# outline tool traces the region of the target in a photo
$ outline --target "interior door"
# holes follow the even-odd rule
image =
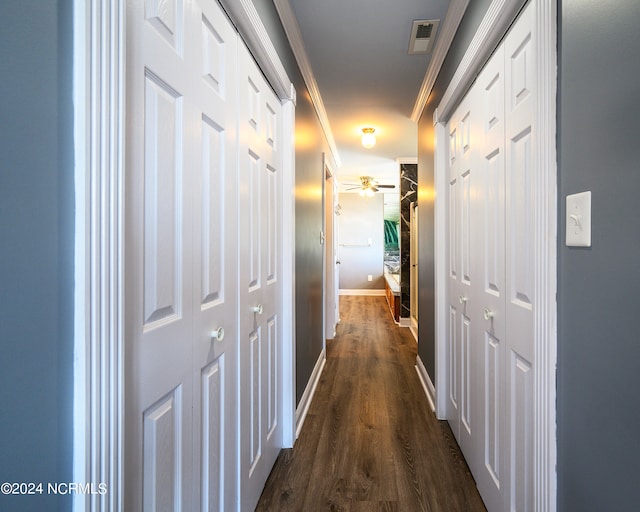
[[[192,162],[192,192],[188,199],[193,210],[193,292],[194,316],[193,381],[195,402],[193,408],[194,431],[198,434],[194,442],[195,497],[202,511],[229,511],[237,508],[237,449],[238,443],[237,406],[238,350],[239,331],[237,321],[238,221],[236,200],[238,187],[237,154],[237,35],[216,1],[209,0],[193,4],[191,14],[197,27],[190,36],[194,38],[192,59],[198,72],[192,84],[197,109],[192,113],[194,121],[189,139],[195,143],[189,145]]]
[[[476,93],[473,88],[462,101],[455,114],[451,125],[457,139],[456,160],[455,164],[457,185],[457,256],[458,269],[456,283],[457,294],[451,297],[456,308],[455,321],[457,349],[458,405],[459,423],[458,441],[472,471],[478,466],[480,452],[479,444],[480,428],[479,406],[481,379],[481,354],[477,343],[478,313],[479,302],[478,298],[479,276],[478,267],[480,254],[477,250],[479,239],[477,209],[479,177],[477,161],[478,141],[476,102]]]
[[[541,241],[536,241],[533,210],[535,194],[539,189],[533,152],[536,135],[535,114],[538,95],[535,85],[536,65],[536,34],[534,30],[534,8],[530,2],[523,11],[505,39],[505,103],[506,217],[505,230],[506,250],[505,313],[507,317],[506,332],[506,369],[505,376],[508,393],[506,397],[508,423],[504,442],[508,448],[509,471],[505,494],[509,510],[529,511],[534,509],[533,483],[534,479],[533,442],[535,433],[534,402],[534,376],[537,370],[534,345],[534,310],[538,303],[534,284],[535,268],[535,247]]]
[[[239,301],[241,402],[241,428],[240,473],[242,510],[253,510],[282,445],[282,427],[279,423],[281,405],[279,401],[278,378],[281,342],[282,294],[280,256],[277,249],[281,246],[282,202],[280,195],[282,175],[282,125],[281,104],[266,82],[245,46],[239,44],[239,70],[239,191],[237,203],[239,210]]]
[[[506,319],[504,303],[505,291],[504,255],[505,251],[505,209],[504,76],[504,51],[501,45],[480,74],[476,86],[479,91],[480,131],[482,138],[479,160],[481,183],[478,205],[481,234],[478,250],[481,260],[481,270],[482,280],[479,299],[482,312],[477,341],[482,348],[482,429],[482,459],[476,478],[478,488],[489,510],[503,510],[503,492],[505,479],[507,447],[505,441],[506,388],[504,380]]]
[[[234,318],[236,305],[234,274],[233,226],[228,203],[219,197],[235,186],[229,166],[235,147],[235,122],[232,115],[236,100],[235,67],[237,37],[215,1],[190,2],[189,8],[181,1],[127,1],[127,126],[125,346],[125,510],[229,510],[235,500],[234,432],[237,428],[233,401],[228,394],[234,391],[236,331]],[[216,342],[209,334],[222,325],[226,336]]]

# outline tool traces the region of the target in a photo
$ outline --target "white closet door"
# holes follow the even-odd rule
[[[448,313],[448,327],[449,335],[447,351],[447,373],[448,377],[447,410],[447,419],[456,438],[459,443],[460,437],[460,326],[462,312],[467,306],[468,296],[463,295],[460,282],[461,276],[459,249],[461,187],[459,174],[460,164],[459,110],[452,115],[448,127],[448,208],[448,263],[447,267],[449,296]]]
[[[536,58],[533,28],[533,8],[530,4],[522,12],[450,120],[449,204],[450,208],[449,253],[450,329],[448,418],[489,511],[515,510],[524,511],[533,509],[534,371],[533,313],[536,302],[534,286],[534,214],[535,185],[533,153],[536,92],[533,88]]]
[[[193,81],[195,102],[194,123],[188,140],[193,164],[191,169],[192,187],[189,198],[194,232],[193,257],[194,348],[193,371],[195,403],[193,409],[194,430],[197,436],[194,440],[194,492],[198,511],[229,511],[237,507],[237,375],[239,334],[237,320],[237,235],[238,225],[236,200],[237,192],[237,35],[215,0],[194,3],[191,10],[196,28],[189,36],[193,40],[191,57],[198,72]]]
[[[481,261],[481,274],[478,321],[480,325],[475,342],[481,347],[482,377],[481,387],[482,391],[481,405],[482,409],[481,463],[475,476],[478,488],[488,509],[492,511],[502,510],[504,506],[504,482],[506,478],[506,457],[508,449],[505,437],[505,417],[507,413],[505,387],[505,335],[506,329],[505,294],[505,150],[504,131],[505,127],[504,110],[504,50],[501,45],[487,64],[476,82],[480,110],[479,135],[482,141],[478,155],[481,187],[478,202],[477,216],[480,221],[481,233],[478,251]]]
[[[479,134],[476,128],[476,93],[472,89],[463,100],[450,120],[450,269],[449,273],[450,289],[450,331],[449,366],[450,372],[449,415],[454,433],[472,470],[479,464],[481,424],[479,413],[481,393],[481,354],[479,345],[474,342],[474,332],[478,327],[479,277],[479,260],[480,254],[477,250],[480,224],[476,214],[478,195],[478,162],[475,155],[478,151]]]
[[[281,341],[282,295],[280,256],[278,252],[281,246],[282,200],[280,196],[282,173],[282,125],[281,104],[267,84],[245,46],[239,44],[239,90],[240,112],[239,137],[239,193],[237,202],[240,213],[239,248],[239,324],[240,328],[241,426],[240,474],[242,510],[253,510],[281,447],[282,427],[279,423],[280,411],[278,380]]]
[[[533,146],[536,135],[534,126],[537,96],[535,81],[536,48],[533,27],[533,6],[529,4],[510,31],[505,41],[506,199],[506,312],[507,321],[506,340],[507,432],[509,479],[505,486],[509,510],[528,511],[533,509],[533,471],[534,407],[533,400],[535,363],[534,356],[534,309],[537,303],[534,287],[534,258],[535,250],[533,205],[536,192],[534,175]]]
[[[233,233],[224,228],[227,221],[235,222],[235,215],[229,215],[229,204],[219,198],[226,193],[213,185],[234,187],[226,159],[234,154],[236,125],[232,115],[236,92],[234,81],[237,38],[214,0],[186,3],[182,1],[134,0],[127,2],[127,97],[126,266],[125,341],[126,350],[125,475],[125,510],[228,510],[234,499],[233,435],[237,426],[229,393],[233,391],[235,348],[238,339],[233,320],[237,304],[233,279],[225,280],[225,276],[234,275]],[[212,342],[208,333],[220,325],[226,326],[226,336],[223,342]]]

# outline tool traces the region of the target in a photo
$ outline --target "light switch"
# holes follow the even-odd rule
[[[566,196],[566,246],[587,247],[591,247],[591,191]]]

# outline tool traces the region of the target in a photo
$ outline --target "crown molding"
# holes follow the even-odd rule
[[[279,16],[302,75],[306,85],[326,138],[335,163],[337,167],[341,167],[341,162],[321,95],[304,44],[301,32],[296,18],[291,7],[289,0],[274,0],[274,4]]]
[[[291,100],[295,103],[296,99],[295,90],[280,59],[252,1],[248,0],[220,0],[223,7],[233,21],[243,39],[251,50],[261,69],[280,100]]]
[[[441,27],[441,32],[436,44],[414,106],[411,116],[411,120],[417,123],[425,107],[439,73],[464,14],[469,3],[469,0],[451,0],[445,19]]]

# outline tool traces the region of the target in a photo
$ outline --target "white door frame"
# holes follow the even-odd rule
[[[126,0],[74,0],[74,51],[73,94],[74,102],[75,214],[74,398],[73,482],[105,484],[108,491],[102,495],[73,495],[74,511],[123,511],[124,380],[124,227],[125,79],[125,26]],[[293,227],[295,202],[293,193],[295,154],[294,143],[296,93],[251,0],[221,0],[283,105],[285,152],[283,156],[283,234],[281,251],[283,268],[283,341],[281,365],[283,416],[283,446],[291,448],[295,439],[295,358]]]
[[[337,324],[336,311],[336,303],[338,292],[335,287],[336,263],[336,238],[335,234],[336,222],[335,208],[336,204],[336,177],[325,152],[322,156],[323,174],[323,231],[324,235],[323,270],[323,290],[324,304],[323,323],[324,327],[323,340],[323,346],[326,351],[326,341],[334,338]]]
[[[534,378],[534,498],[536,510],[554,512],[556,508],[557,481],[556,408],[557,311],[556,299],[557,279],[557,178],[556,155],[557,19],[557,0],[530,0],[534,5],[538,49],[536,67],[538,74],[535,78],[539,97],[536,113],[537,139],[533,152],[535,161],[537,193],[534,204],[535,226],[535,290],[540,304],[534,313],[536,372]],[[436,131],[435,178],[436,195],[435,218],[436,272],[436,410],[439,418],[444,418],[447,390],[446,346],[448,333],[446,272],[448,259],[446,207],[447,201],[447,139],[446,124],[471,84],[526,1],[522,0],[493,0],[434,114]]]

